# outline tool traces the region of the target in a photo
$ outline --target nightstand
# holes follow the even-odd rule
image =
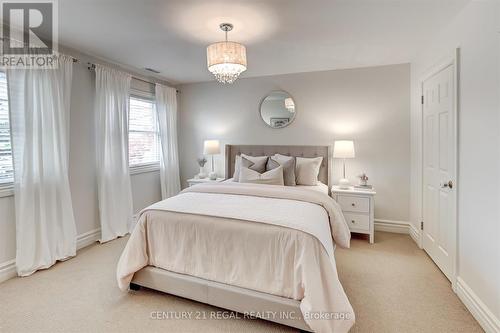
[[[187,182],[189,187],[197,184],[208,183],[214,183],[221,182],[225,179],[223,178],[218,178],[215,180],[211,180],[208,178],[191,178],[193,179],[188,179]]]
[[[376,193],[373,189],[359,189],[355,188],[345,189],[341,189],[336,186],[333,186],[331,191],[333,199],[335,199],[340,205],[345,218],[351,232],[356,233],[368,234],[370,243],[374,243],[374,197]]]

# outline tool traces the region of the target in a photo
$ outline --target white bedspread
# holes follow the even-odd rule
[[[122,290],[127,290],[134,273],[148,265],[180,273],[298,300],[305,320],[314,332],[347,332],[354,322],[354,312],[338,279],[333,250],[333,240],[341,247],[349,247],[350,233],[338,205],[327,195],[315,191],[279,186],[232,183],[232,184],[198,185],[184,191],[179,195],[153,205],[144,210],[121,256],[117,270],[118,284]]]
[[[303,231],[312,235],[320,241],[329,255],[333,257],[334,248],[329,224],[322,221],[328,221],[328,215],[324,208],[318,205],[294,200],[259,197],[230,194],[187,192],[149,206],[146,210],[159,210],[222,217],[271,224]]]

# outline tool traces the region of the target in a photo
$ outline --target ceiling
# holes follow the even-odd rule
[[[83,52],[125,65],[140,68],[150,67],[161,72],[158,76],[174,84],[214,80],[206,68],[206,46],[225,37],[218,27],[221,22],[232,22],[235,26],[228,38],[243,43],[247,46],[248,69],[241,77],[247,77],[404,63],[410,62],[419,48],[464,7],[469,0],[229,0],[225,1],[191,0],[59,0],[59,43]]]

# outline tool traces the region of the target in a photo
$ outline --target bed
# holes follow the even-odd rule
[[[235,182],[197,185],[186,189],[178,195],[155,204],[143,210],[119,261],[117,272],[118,285],[122,290],[135,289],[141,286],[294,327],[303,331],[318,332],[347,332],[354,323],[354,312],[338,279],[334,255],[335,246],[349,247],[350,233],[339,207],[324,191],[329,179],[331,158],[329,146],[256,146],[226,145],[226,179],[233,175],[236,156],[243,154],[257,156],[279,154],[304,157],[323,157],[318,178],[324,185],[313,190],[307,187],[246,184]]]

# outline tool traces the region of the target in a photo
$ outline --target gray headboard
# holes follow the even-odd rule
[[[330,156],[331,148],[330,146],[286,146],[264,145],[225,145],[225,168],[226,172],[225,177],[230,179],[233,175],[236,156],[242,154],[253,156],[271,156],[277,153],[284,155],[298,157],[318,157],[322,155],[323,159],[318,178],[321,182],[330,186],[330,180],[331,160]]]

